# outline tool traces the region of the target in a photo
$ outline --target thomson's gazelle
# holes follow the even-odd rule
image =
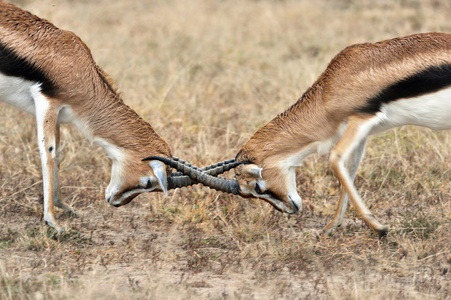
[[[6,2],[0,1],[0,100],[35,115],[37,123],[38,142],[42,165],[44,193],[44,221],[61,233],[61,229],[54,218],[54,205],[72,213],[72,208],[62,201],[59,186],[60,140],[60,123],[72,123],[89,139],[104,148],[112,161],[111,180],[106,190],[106,199],[111,205],[118,206],[128,203],[141,192],[158,190],[166,192],[167,178],[167,167],[159,161],[144,162],[140,160],[150,154],[172,157],[170,147],[153,129],[151,125],[138,116],[132,109],[125,104],[113,86],[107,74],[95,63],[87,46],[73,33],[59,29],[47,21]]]
[[[239,151],[235,160],[249,163],[238,166],[235,170],[237,181],[209,177],[201,182],[216,189],[228,192],[238,191],[242,197],[258,197],[272,204],[276,209],[289,213],[295,213],[301,209],[302,201],[296,190],[295,169],[307,155],[332,149],[330,160],[334,171],[342,186],[337,210],[332,220],[324,229],[327,233],[342,223],[348,202],[348,196],[359,216],[382,236],[388,229],[377,221],[362,201],[353,182],[359,164],[369,135],[402,125],[417,125],[439,130],[451,128],[451,35],[443,33],[426,33],[412,35],[379,42],[353,45],[346,48],[333,58],[327,68],[317,80],[292,107],[258,130]],[[190,176],[196,180],[201,178],[200,172],[191,172]]]

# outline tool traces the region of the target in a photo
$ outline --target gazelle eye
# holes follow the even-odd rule
[[[143,182],[135,188],[140,189],[150,189],[152,186],[153,185],[151,180],[149,179],[147,179],[147,182]],[[144,181],[143,179],[142,181]]]
[[[263,194],[263,193],[260,187],[258,181],[255,186],[255,192],[258,194]]]
[[[145,188],[146,189],[150,189],[152,187],[152,183],[150,179],[149,179]]]

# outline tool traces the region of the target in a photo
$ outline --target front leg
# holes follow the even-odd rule
[[[331,161],[334,172],[344,189],[348,193],[351,202],[357,212],[358,216],[362,218],[367,224],[382,236],[386,234],[388,230],[388,228],[377,221],[363,202],[356,188],[353,183],[353,179],[346,168],[345,163],[350,155],[356,147],[366,139],[373,126],[377,125],[378,119],[370,117],[361,117],[355,116],[349,118],[348,126],[345,132],[331,153]]]
[[[55,173],[56,143],[56,134],[58,114],[60,109],[56,102],[42,94],[39,86],[33,86],[31,89],[31,93],[35,103],[36,111],[37,131],[38,143],[40,154],[43,175],[44,201],[44,219],[47,224],[55,229],[59,234],[63,231],[56,223],[54,215],[54,189],[55,181],[54,177]]]
[[[328,225],[324,227],[323,232],[329,234],[334,230],[341,225],[344,219],[344,216],[347,209],[348,203],[348,194],[345,189],[343,185],[340,185],[340,194],[338,203],[337,208],[334,215],[332,219],[328,224]],[[354,182],[355,176],[362,157],[363,157],[367,139],[366,138],[361,142],[359,143],[352,155],[352,157],[348,163],[349,173],[352,181]]]

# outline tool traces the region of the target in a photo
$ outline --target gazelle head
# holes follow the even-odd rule
[[[294,169],[287,169],[274,167],[270,168],[263,168],[248,161],[234,161],[221,170],[221,172],[206,172],[197,168],[192,168],[189,166],[183,165],[174,160],[162,157],[149,157],[150,160],[158,160],[176,169],[192,179],[193,182],[202,184],[216,190],[228,193],[239,195],[246,198],[253,197],[262,199],[274,206],[277,210],[289,213],[296,213],[301,209],[302,201],[296,191],[295,174]],[[215,176],[233,168],[235,169],[236,179],[228,179]]]
[[[106,201],[110,204],[117,207],[124,205],[128,203],[141,193],[155,191],[162,191],[167,195],[167,167],[162,163],[158,161],[143,162],[139,159],[135,159],[136,163],[125,162],[113,162],[111,178],[110,182],[106,190],[105,195]]]
[[[240,188],[240,195],[243,197],[252,197],[261,199],[271,204],[277,210],[288,213],[296,213],[301,209],[302,203],[301,197],[297,194],[296,189],[295,172],[293,168],[285,168],[282,166],[278,166],[262,167],[253,163],[239,165],[235,170],[235,176]]]
[[[142,152],[146,151],[145,149],[141,150],[134,149],[133,151],[127,150],[123,147],[119,147],[98,137],[95,142],[105,149],[112,162],[112,169],[110,182],[105,192],[105,199],[111,205],[118,207],[127,204],[140,194],[144,192],[161,191],[167,193],[168,168],[164,163],[157,161],[149,161],[143,162],[141,159],[143,156]],[[171,151],[168,145],[163,141],[157,145],[161,145],[159,153],[164,152],[164,156],[171,156]]]
[[[207,176],[213,177],[223,173],[242,163],[235,163],[234,159],[216,163],[201,169],[177,158],[160,157],[156,156],[143,159],[138,163],[120,169],[125,176],[112,176],[111,182],[106,191],[106,200],[112,205],[117,207],[128,203],[142,192],[163,191],[166,195],[168,190],[194,185],[202,182],[184,174],[189,173],[189,170],[198,172]],[[176,169],[184,171],[180,173],[173,173],[169,175],[169,166],[174,166],[170,163],[177,165]],[[113,162],[113,170],[112,174],[116,174],[115,166]],[[117,189],[118,185],[121,189]]]

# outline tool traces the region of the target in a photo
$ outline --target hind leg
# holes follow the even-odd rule
[[[53,188],[53,202],[55,206],[75,215],[75,212],[73,208],[62,200],[62,195],[60,187],[59,176],[59,172],[61,160],[61,152],[60,131],[60,127],[57,123],[55,134],[55,154],[54,165]]]

